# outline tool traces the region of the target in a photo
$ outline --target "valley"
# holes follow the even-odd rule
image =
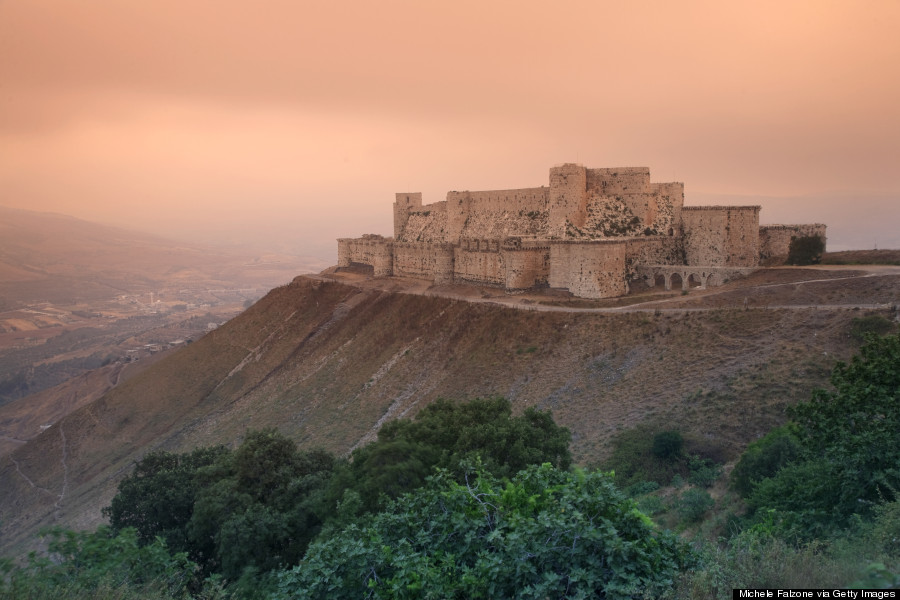
[[[274,286],[290,280],[299,272],[322,268],[314,259],[209,247],[83,221],[69,217],[0,207],[0,406],[49,389],[95,369],[112,365],[123,366],[189,342],[234,316]],[[38,433],[32,430],[14,432],[16,440]],[[101,393],[109,388],[100,387],[90,393]]]

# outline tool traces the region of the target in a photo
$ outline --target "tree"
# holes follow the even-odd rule
[[[801,444],[791,427],[783,426],[775,429],[762,438],[753,442],[749,445],[732,471],[730,481],[732,488],[745,498],[753,491],[759,481],[773,476],[782,468],[800,457],[802,449]]]
[[[272,429],[248,431],[242,444],[234,452],[223,447],[200,448],[188,454],[160,452],[148,454],[122,482],[110,506],[104,509],[115,531],[135,526],[142,545],[151,544],[157,536],[162,536],[173,551],[187,551],[191,559],[199,564],[205,574],[220,573],[233,582],[247,567],[263,573],[278,566],[299,560],[308,544],[320,529],[321,495],[333,473],[335,458],[324,451],[299,451],[293,441]]]
[[[800,428],[801,439],[811,456],[824,458],[839,466],[841,503],[845,509],[858,508],[863,504],[894,499],[900,487],[900,335],[881,337],[869,333],[864,344],[848,365],[840,362],[835,366],[830,380],[835,390],[814,390],[811,402],[798,404],[790,413]]]
[[[218,572],[231,581],[238,579],[247,567],[263,574],[279,565],[295,562],[303,556],[307,546],[321,528],[321,521],[316,512],[318,496],[330,480],[335,462],[331,455],[323,451],[300,451],[293,442],[273,429],[247,432],[243,442],[234,452],[206,471],[209,481],[197,494],[193,514],[185,530],[199,561],[207,572]]]
[[[103,508],[103,514],[109,518],[111,527],[117,532],[129,527],[136,528],[140,544],[149,544],[158,536],[163,538],[170,549],[177,551],[188,550],[189,543],[185,536],[186,527],[192,516],[195,499],[199,488],[198,471],[221,459],[231,451],[222,446],[199,448],[188,454],[177,454],[166,452],[152,452],[137,463],[133,472],[119,483],[117,495],[112,500],[110,506]]]
[[[668,430],[656,434],[653,439],[652,452],[657,458],[664,459],[674,459],[681,456],[684,442],[680,432],[673,430]]]
[[[853,515],[868,517],[877,504],[896,500],[900,486],[900,352],[900,339],[897,335],[883,337],[867,334],[865,343],[849,364],[837,363],[831,375],[832,390],[815,389],[809,402],[799,404],[788,411],[795,421],[797,438],[802,450],[797,460],[788,462],[772,476],[758,481],[748,499],[748,504],[757,512],[775,511],[784,531],[799,537],[812,537],[847,525]]]
[[[792,236],[789,247],[787,263],[793,265],[808,265],[820,263],[825,249],[825,240],[819,235],[811,236]]]
[[[438,400],[423,409],[414,420],[401,419],[387,423],[380,429],[377,440],[353,452],[350,463],[332,482],[328,507],[332,510],[348,491],[358,495],[359,502],[354,503],[359,513],[378,511],[386,505],[386,500],[421,487],[435,468],[442,468],[461,479],[465,471],[465,465],[479,459],[485,470],[498,477],[509,477],[529,465],[547,462],[566,470],[572,462],[569,450],[570,433],[566,428],[556,425],[550,414],[529,408],[520,416],[513,416],[508,399],[496,398],[473,399],[466,403],[455,403],[445,400]]]
[[[276,599],[317,597],[340,598],[380,597],[403,598],[630,598],[643,593],[651,597],[671,585],[676,574],[691,558],[685,544],[671,534],[657,532],[652,522],[614,487],[611,476],[601,473],[567,472],[546,464],[529,467],[504,483],[480,469],[468,473],[460,484],[447,471],[439,471],[423,489],[404,495],[384,511],[311,545],[305,559],[294,569],[281,573]]]

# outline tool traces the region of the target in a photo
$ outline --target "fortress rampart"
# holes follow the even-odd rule
[[[824,237],[824,224],[759,227],[760,206],[684,206],[683,182],[653,183],[647,167],[589,169],[575,163],[551,167],[548,186],[490,191],[450,191],[445,200],[423,206],[421,193],[397,193],[394,202],[394,238],[372,235],[338,240],[338,266],[372,265],[375,276],[399,276],[421,278],[441,283],[464,282],[519,290],[543,286],[564,289],[579,297],[600,298],[627,294],[630,280],[642,279],[652,286],[659,277],[669,287],[673,279],[704,286],[719,284],[733,274],[757,267],[761,256],[786,256],[791,237],[816,232]]]
[[[779,225],[766,225],[760,227],[760,261],[764,264],[772,262],[783,262],[787,259],[791,240],[795,238],[819,236],[826,242],[826,224],[815,224]]]
[[[685,262],[690,265],[728,266],[749,267],[757,266],[759,261],[759,216],[760,206],[728,207],[724,206],[710,206],[708,207],[684,207],[682,214],[683,237],[685,250]]]

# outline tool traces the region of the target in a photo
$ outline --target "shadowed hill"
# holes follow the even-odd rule
[[[646,421],[666,424],[702,438],[725,457],[734,457],[746,444],[784,419],[783,407],[808,397],[812,387],[824,384],[836,358],[847,358],[857,345],[847,332],[858,311],[801,309],[763,310],[716,309],[704,312],[588,314],[518,310],[495,305],[369,289],[298,276],[293,283],[275,289],[236,319],[135,375],[0,459],[0,541],[6,550],[21,547],[38,526],[54,524],[88,528],[100,522],[100,508],[109,502],[117,482],[139,458],[153,449],[186,450],[201,445],[236,442],[247,428],[274,426],[304,445],[343,453],[371,437],[384,420],[411,415],[436,398],[462,399],[496,394],[508,397],[519,412],[527,406],[552,410],[556,420],[573,432],[573,455],[580,463],[592,463],[606,452],[605,442],[618,430]]]

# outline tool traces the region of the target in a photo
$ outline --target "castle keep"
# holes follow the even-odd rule
[[[549,186],[509,190],[448,192],[446,200],[423,206],[421,193],[397,193],[394,205],[394,238],[371,234],[338,240],[338,266],[371,265],[375,276],[402,276],[431,280],[438,284],[458,282],[497,286],[512,291],[539,287],[562,288],[581,298],[605,298],[625,295],[634,283],[683,287],[719,285],[733,275],[749,272],[759,265],[761,256],[770,261],[786,255],[792,235],[825,235],[825,225],[783,225],[759,227],[759,206],[684,206],[684,183],[653,183],[647,167],[590,169],[573,163],[550,168]]]

